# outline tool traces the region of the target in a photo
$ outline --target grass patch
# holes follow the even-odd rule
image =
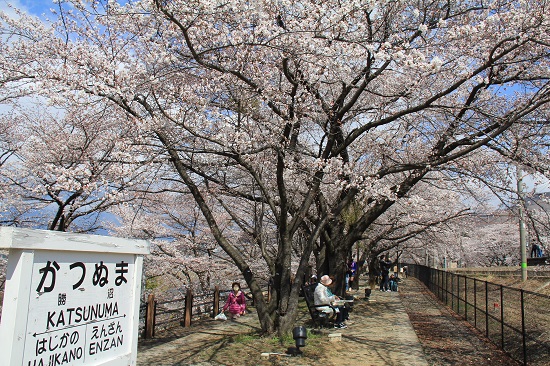
[[[251,333],[247,334],[239,334],[231,337],[229,342],[246,347],[254,347],[262,345],[268,349],[273,350],[284,348],[284,349],[295,346],[295,341],[290,333],[282,337],[274,336],[263,336],[258,333]],[[308,329],[307,334],[306,345],[312,349],[322,348],[323,343],[321,341],[323,335],[315,333]]]
[[[256,341],[261,337],[257,334],[252,333],[250,334],[239,334],[233,337],[232,340],[234,343],[238,343],[245,344]]]
[[[292,365],[296,358],[278,357],[267,359],[260,358],[260,354],[265,353],[272,353],[284,355],[288,348],[295,347],[295,342],[291,334],[286,335],[282,337],[262,335],[258,331],[246,334],[237,334],[227,337],[226,340],[219,343],[215,346],[202,350],[195,357],[185,360],[191,362],[203,362],[207,360],[210,362],[217,362],[224,365],[263,366],[283,366]],[[323,341],[323,336],[318,334],[312,333],[308,329],[306,345],[302,350],[305,354],[300,359],[301,365],[313,365],[323,358],[326,351],[326,342]]]

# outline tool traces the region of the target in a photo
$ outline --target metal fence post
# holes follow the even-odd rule
[[[452,308],[454,312],[455,310],[455,278],[454,274],[451,273],[451,310]]]
[[[440,297],[441,301],[445,303],[446,306],[446,299],[447,301],[446,294],[446,281],[447,281],[445,272],[441,272],[441,295]]]
[[[444,285],[445,291],[445,304],[448,305],[448,296],[449,292],[448,285],[449,280],[448,279],[448,272],[444,272],[445,282],[445,287]]]
[[[461,296],[460,285],[460,277],[463,277],[459,275],[457,279],[458,282],[457,287],[458,305],[458,314],[460,314],[460,304],[461,300],[464,301],[460,296]]]
[[[522,289],[520,290],[521,308],[521,314],[522,330],[522,334],[523,354],[523,361],[524,365],[527,365],[527,358],[526,339],[525,320],[525,316],[524,295],[524,290]]]
[[[464,299],[465,305],[464,303],[465,313],[465,320],[468,321],[468,277],[464,276],[465,282],[464,286],[465,288],[464,295]]]
[[[441,271],[437,271],[437,295],[441,301],[443,294],[441,291],[443,288],[443,276],[441,275]]]
[[[474,278],[474,326],[477,330],[477,279]]]
[[[435,294],[437,294],[438,288],[438,279],[439,275],[437,270],[431,270],[431,284],[430,291]]]
[[[501,347],[504,351],[504,304],[503,289],[503,285],[500,285],[500,307],[501,331]]]
[[[488,283],[487,281],[483,281],[485,282],[485,315],[486,333],[486,337],[489,338],[489,320],[488,301]]]

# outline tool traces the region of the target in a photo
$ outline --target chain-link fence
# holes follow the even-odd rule
[[[438,298],[455,312],[463,317],[495,344],[523,364],[540,366],[550,364],[550,296],[497,284],[462,275],[418,265],[408,265],[408,274],[421,280]]]

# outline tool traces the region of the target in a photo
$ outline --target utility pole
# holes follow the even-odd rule
[[[519,220],[520,246],[521,260],[521,265],[522,281],[527,281],[527,270],[526,247],[526,232],[524,218],[524,212],[523,208],[524,202],[523,192],[522,173],[521,169],[518,164],[516,168],[517,176],[517,190],[518,198]]]

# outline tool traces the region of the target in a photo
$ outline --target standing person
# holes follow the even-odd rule
[[[532,245],[531,254],[530,252],[531,258],[543,257],[542,256],[542,250],[539,245],[535,243],[535,244]]]
[[[333,283],[332,279],[327,275],[323,275],[320,280],[314,292],[314,304],[320,307],[316,307],[317,310],[328,314],[333,314],[333,307],[336,312],[336,319],[334,327],[343,329],[347,327],[343,320],[348,320],[348,311],[344,306],[332,307],[330,306],[334,301],[339,300],[339,296],[333,295],[330,291],[328,287]]]
[[[346,291],[348,291],[354,288],[354,284],[356,279],[358,266],[356,261],[352,259],[348,264],[348,271],[346,275],[346,280],[347,278],[346,285]]]
[[[229,295],[223,308],[223,311],[226,311],[228,308],[231,315],[231,319],[233,320],[241,316],[241,315],[245,315],[246,307],[246,299],[243,292],[241,290],[241,285],[237,282],[232,283],[232,291]]]
[[[388,256],[382,257],[381,255],[380,260],[381,279],[380,286],[380,291],[390,291],[389,286],[389,271],[391,266],[391,262],[389,260]]]

